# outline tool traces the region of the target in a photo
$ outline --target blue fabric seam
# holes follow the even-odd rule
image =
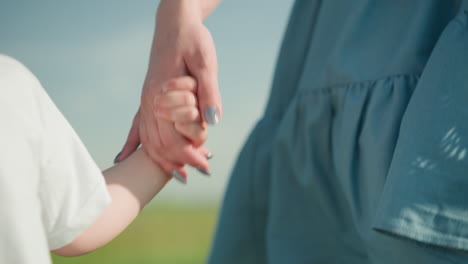
[[[414,230],[411,226],[403,223],[381,223],[372,227],[374,230],[379,231],[389,232],[396,235],[407,238],[415,240],[421,243],[431,244],[433,245],[457,249],[464,250],[468,250],[468,238],[460,236],[454,235],[449,234],[434,227],[430,227],[426,225],[419,224],[415,226],[420,226],[426,229],[430,229],[437,233],[436,235],[428,234],[424,232],[418,232]]]
[[[387,75],[382,77],[359,81],[352,82],[334,83],[336,84],[327,85],[322,88],[316,89],[308,89],[306,90],[302,89],[297,91],[295,97],[299,96],[304,97],[311,96],[319,94],[331,94],[337,90],[335,89],[344,90],[357,86],[361,86],[368,85],[379,82],[384,81],[391,79],[402,78],[419,79],[422,73],[415,73],[405,74],[401,73],[399,74],[395,74]],[[263,116],[258,122],[261,122],[266,119],[269,120],[275,120],[279,123],[282,119],[283,115],[282,113],[269,112],[265,112]],[[372,89],[367,87],[365,88]]]
[[[298,95],[301,95],[305,96],[313,94],[322,93],[328,93],[332,92],[336,89],[347,89],[356,86],[361,86],[379,82],[391,79],[402,78],[410,78],[419,79],[421,73],[416,73],[404,74],[395,74],[383,76],[382,77],[365,80],[350,82],[337,83],[324,86],[323,88],[302,90],[298,91]]]

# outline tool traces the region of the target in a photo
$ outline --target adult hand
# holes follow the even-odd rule
[[[140,108],[136,115],[126,142],[122,151],[115,161],[119,162],[123,160],[136,150],[141,143],[146,152],[163,170],[176,176],[187,178],[187,174],[184,163],[209,172],[209,166],[206,157],[207,150],[200,145],[204,142],[193,143],[178,133],[172,123],[157,116],[155,102],[156,98],[170,88],[175,83],[168,81],[177,77],[188,75],[193,76],[198,83],[196,92],[199,110],[203,113],[201,122],[205,125],[218,123],[222,115],[221,97],[218,88],[218,68],[214,43],[210,33],[203,23],[205,7],[195,0],[163,0],[159,8],[149,67],[143,89]]]

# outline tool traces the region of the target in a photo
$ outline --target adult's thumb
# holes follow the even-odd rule
[[[214,42],[209,31],[205,27],[203,31],[200,32],[200,40],[193,50],[188,55],[185,61],[191,75],[197,79],[197,96],[199,108],[203,121],[211,125],[215,125],[220,122],[222,115],[222,106],[221,97],[218,85],[218,64]]]
[[[199,108],[202,114],[203,120],[210,125],[215,125],[219,123],[221,119],[222,115],[222,106],[221,97],[218,84],[217,74],[210,72],[207,72],[196,75],[198,85],[197,90],[197,97],[199,105]]]

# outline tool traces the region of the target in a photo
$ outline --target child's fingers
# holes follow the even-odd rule
[[[208,130],[207,126],[205,126],[198,122],[184,123],[180,123],[176,122],[175,125],[176,130],[191,141],[192,144],[196,147],[203,145],[206,141],[208,136]]]
[[[154,105],[158,108],[169,108],[181,106],[196,106],[198,101],[195,95],[197,86],[197,82],[193,77],[189,76],[184,76],[176,78],[170,80],[163,85],[163,89],[160,95],[155,97]]]
[[[155,100],[155,106],[157,109],[164,108],[171,108],[185,106],[197,106],[197,100],[194,93],[186,91],[177,90],[173,90],[156,97]]]
[[[156,115],[163,118],[173,122],[180,123],[198,122],[201,120],[199,112],[197,108],[192,106],[193,107],[186,106],[184,107],[179,107],[167,109],[163,108],[157,110]]]
[[[189,91],[195,94],[197,86],[197,82],[196,79],[190,76],[183,76],[181,77],[175,78],[170,80],[163,85],[163,92],[165,93],[174,90],[182,90]]]

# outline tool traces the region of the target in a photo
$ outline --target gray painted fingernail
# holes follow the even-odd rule
[[[206,157],[209,161],[211,158],[213,158],[214,155],[210,152],[206,155]]]
[[[205,110],[205,118],[208,124],[212,125],[216,125],[219,121],[219,113],[216,107],[210,107]]]
[[[176,170],[172,171],[172,174],[173,178],[174,178],[180,182],[184,184],[188,183],[187,182],[186,178],[179,172],[179,171]]]
[[[212,174],[210,172],[202,168],[197,168],[198,171],[207,176],[209,176]]]
[[[122,153],[123,152],[119,152],[114,159],[114,164],[118,163],[118,161],[117,161],[120,156]]]

